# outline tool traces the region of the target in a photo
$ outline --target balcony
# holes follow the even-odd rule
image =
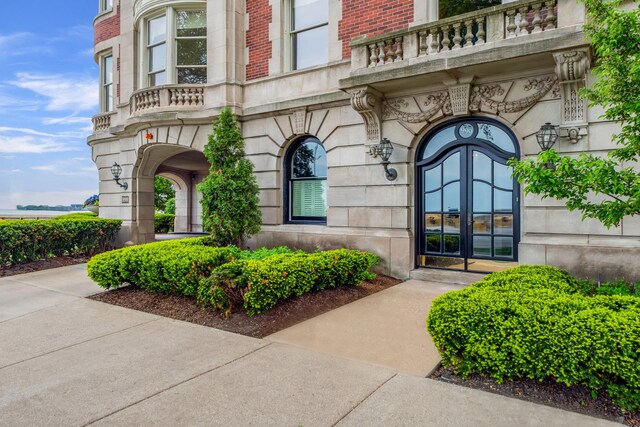
[[[170,111],[172,112],[200,110],[204,108],[205,102],[204,89],[204,85],[167,85],[142,89],[134,92],[130,99],[130,116],[142,115],[150,113]]]
[[[106,112],[108,113],[103,113],[96,115],[92,117],[93,129],[94,132],[98,132],[107,131],[111,126],[111,120],[112,116],[116,114],[116,112]]]
[[[380,90],[391,90],[395,87],[393,83],[383,83],[405,79],[414,79],[418,75],[422,75],[420,84],[431,83],[425,75],[432,74],[433,82],[470,75],[477,77],[486,77],[499,72],[527,71],[530,67],[554,67],[551,50],[560,50],[587,45],[581,27],[584,20],[584,6],[573,0],[520,0],[377,36],[354,38],[351,44],[351,70],[349,78],[341,80],[340,87],[344,89],[364,85],[372,85]]]

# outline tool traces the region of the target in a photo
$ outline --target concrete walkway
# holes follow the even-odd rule
[[[429,365],[425,362],[398,366],[384,358],[362,356],[365,352],[318,351],[300,347],[305,343],[285,344],[274,336],[264,341],[105,304],[82,298],[99,290],[87,277],[83,266],[74,266],[0,279],[0,424],[4,426],[73,425],[179,425],[374,426],[603,426],[616,424],[593,418],[466,388],[434,381],[400,372],[423,372]],[[393,310],[413,299],[432,298],[434,291],[420,288],[439,285],[409,282],[355,303],[352,316],[344,306],[337,315],[347,323],[394,322]],[[425,309],[417,300],[406,309],[419,317],[423,329]],[[354,320],[349,317],[369,316],[366,307],[383,310],[380,317]],[[407,353],[417,357],[426,344],[423,340]],[[375,334],[367,346],[385,342],[383,336]],[[395,346],[402,346],[403,337],[389,337]],[[416,340],[414,332],[407,332],[406,341]],[[330,346],[338,349],[340,338]]]

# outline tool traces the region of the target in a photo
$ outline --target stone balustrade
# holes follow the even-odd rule
[[[487,8],[425,24],[408,29],[372,37],[358,37],[352,43],[352,69],[372,68],[400,62],[411,58],[435,55],[452,50],[467,49],[490,42],[524,36],[554,29],[557,25],[558,0],[543,1],[539,0],[520,0],[515,2]]]
[[[199,108],[204,106],[204,86],[200,85],[171,85],[169,86],[164,86],[148,88],[135,92],[131,97],[130,104],[131,114],[139,114],[144,113],[150,110],[154,110],[166,107],[174,107],[177,109],[184,109]]]
[[[117,113],[114,112],[106,112],[108,113],[103,113],[96,115],[92,118],[93,128],[94,132],[103,131],[108,130],[111,125],[111,117]]]

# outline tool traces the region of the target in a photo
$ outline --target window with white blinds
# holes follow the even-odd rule
[[[321,223],[326,223],[327,199],[327,166],[326,153],[320,141],[314,137],[306,137],[293,144],[288,153],[286,160],[287,169],[286,173],[287,181],[285,198],[287,199],[286,208],[286,222]]]

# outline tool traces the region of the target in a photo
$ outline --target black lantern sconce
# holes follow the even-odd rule
[[[388,181],[393,181],[398,177],[397,171],[393,168],[389,168],[388,165],[390,164],[389,159],[394,149],[392,144],[387,138],[383,138],[380,143],[381,144],[371,146],[369,152],[373,158],[380,157],[382,161],[381,162],[384,168],[386,177]]]
[[[554,145],[558,137],[558,134],[556,130],[554,125],[550,125],[552,124],[548,122],[542,125],[540,129],[536,134],[537,141],[542,151],[550,150]]]
[[[125,190],[129,189],[128,188],[128,184],[125,182],[121,183],[119,179],[122,172],[122,168],[118,163],[114,163],[111,169],[112,174],[116,183]]]

